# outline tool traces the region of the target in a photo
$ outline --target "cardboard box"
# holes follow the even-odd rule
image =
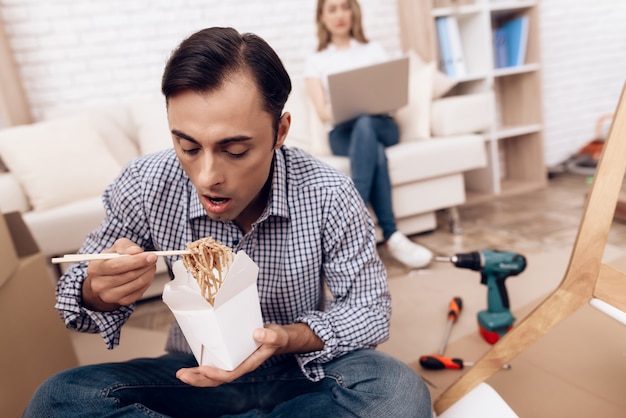
[[[225,277],[222,285],[215,297],[214,307],[200,294],[200,288],[195,279],[183,266],[182,259],[173,264],[174,280],[164,286],[163,300],[169,306],[182,330],[197,360],[199,365],[208,365],[230,371],[234,369],[259,347],[253,337],[254,330],[263,327],[262,318],[256,282],[258,275],[258,267],[243,251],[239,251]]]
[[[4,217],[0,217],[0,287],[7,281],[8,281],[18,268],[19,262],[19,258],[11,237],[7,223]]]
[[[55,302],[54,289],[50,281],[45,259],[38,251],[31,234],[18,212],[0,216],[0,319],[0,371],[0,410],[3,416],[12,417],[20,416],[37,387],[47,378],[56,372],[78,365],[69,334],[54,307]]]

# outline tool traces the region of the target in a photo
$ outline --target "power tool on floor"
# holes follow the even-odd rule
[[[484,250],[467,253],[461,253],[448,257],[436,257],[435,261],[448,261],[457,267],[470,269],[481,273],[481,283],[488,287],[487,309],[477,313],[480,334],[489,344],[494,344],[511,329],[515,320],[509,309],[509,300],[505,282],[508,277],[517,275],[524,271],[527,265],[526,258],[522,255],[506,251],[490,250]]]

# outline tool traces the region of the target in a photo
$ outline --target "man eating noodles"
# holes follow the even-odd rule
[[[100,333],[109,349],[119,344],[121,328],[155,276],[156,256],[143,253],[148,250],[184,249],[187,243],[209,236],[236,251],[244,250],[259,267],[258,288],[264,326],[253,333],[260,347],[232,371],[198,365],[177,323],[172,325],[164,356],[73,368],[51,377],[36,391],[26,411],[26,417],[147,416],[394,417],[431,417],[430,394],[419,376],[408,366],[374,348],[388,338],[391,308],[385,269],[377,254],[373,221],[350,179],[300,150],[284,145],[291,122],[290,114],[282,111],[291,89],[291,81],[275,51],[259,37],[227,28],[208,28],[192,34],[174,50],[165,68],[161,84],[174,148],[132,160],[103,194],[106,216],[99,227],[88,236],[79,252],[115,252],[129,256],[74,264],[58,282],[56,306],[69,329]],[[169,267],[177,256],[165,259]]]

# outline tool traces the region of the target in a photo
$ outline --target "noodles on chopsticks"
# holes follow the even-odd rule
[[[212,305],[214,304],[214,299],[222,284],[225,276],[234,258],[233,250],[210,237],[207,237],[187,244],[187,248],[191,253],[182,256],[183,265],[187,270],[196,280],[200,288],[202,296]]]

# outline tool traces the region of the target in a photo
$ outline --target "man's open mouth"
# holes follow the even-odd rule
[[[219,204],[228,200],[228,198],[212,197],[207,197],[207,199],[211,202],[215,204]]]

